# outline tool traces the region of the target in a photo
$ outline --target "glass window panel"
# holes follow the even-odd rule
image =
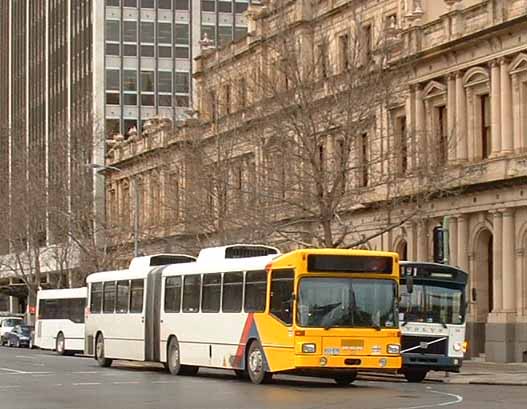
[[[158,43],[171,44],[172,40],[172,24],[170,23],[158,23]]]
[[[183,312],[199,312],[200,299],[201,275],[188,275],[184,277],[183,296]]]
[[[142,45],[141,48],[141,56],[144,57],[155,57],[154,46],[147,45],[149,46]]]
[[[189,96],[186,96],[178,95],[174,98],[176,98],[176,106],[183,107],[188,107],[189,105]]]
[[[223,279],[223,288],[222,311],[225,312],[241,312],[242,308],[243,284],[243,272],[233,272],[231,273],[225,273]]]
[[[137,22],[135,21],[123,21],[123,41],[126,42],[137,42]]]
[[[159,71],[161,72],[158,72],[158,92],[164,92],[171,93],[172,91],[172,72],[163,71]]]
[[[128,119],[124,120],[123,128],[126,136],[127,135],[128,135],[131,128],[135,127],[136,129],[137,127],[137,120],[133,119],[132,120]]]
[[[106,20],[105,25],[105,37],[106,41],[112,41],[119,42],[120,40],[120,21],[118,20]]]
[[[247,28],[245,27],[236,27],[235,30],[234,35],[234,39],[235,41],[239,40],[247,35]]]
[[[202,7],[202,11],[210,12],[214,12],[215,10],[215,3],[217,3],[213,0],[202,0],[201,3]]]
[[[106,89],[109,90],[114,90],[119,91],[120,89],[120,71],[118,70],[112,70],[108,69],[107,71],[106,69]]]
[[[205,33],[208,39],[208,40],[212,41],[212,45],[214,45],[216,41],[215,26],[202,26],[201,29],[201,33],[202,39],[205,39]]]
[[[106,104],[115,105],[119,105],[120,103],[120,94],[118,93],[108,93],[110,92],[106,93]]]
[[[106,0],[105,3],[108,6],[118,6],[116,7],[120,6],[120,1],[118,0]]]
[[[172,56],[172,47],[168,46],[159,46],[158,49],[158,57],[161,58],[171,58]]]
[[[189,57],[189,48],[187,47],[176,47],[175,50],[175,57],[178,58],[183,58],[188,59]]]
[[[164,304],[165,312],[169,312],[174,313],[180,312],[181,302],[181,291],[182,277],[167,277],[165,281],[165,297]]]
[[[120,44],[106,43],[106,55],[120,56]]]
[[[176,72],[175,75],[176,89],[176,93],[188,93],[189,91],[189,74],[185,72]]]
[[[219,12],[230,13],[232,12],[232,2],[220,1],[218,3],[218,10]]]
[[[172,0],[158,0],[158,8],[161,9],[168,9],[170,10],[172,8],[171,3],[172,5]]]
[[[91,284],[90,293],[90,312],[93,313],[100,313],[102,309],[102,300],[103,284],[101,283],[93,283]]]
[[[266,271],[251,271],[246,273],[245,290],[245,300],[244,304],[245,312],[261,312],[265,311],[267,282],[267,275]]]
[[[141,43],[154,43],[155,27],[153,22],[141,22]]]
[[[154,95],[147,95],[143,94],[142,96],[141,94],[141,105],[146,106],[154,106],[155,104],[155,100]]]
[[[271,285],[270,312],[272,314],[285,323],[290,325],[292,322],[292,298],[294,278],[294,270],[277,270],[272,272]]]
[[[154,8],[154,0],[141,0],[141,7],[144,8]]]
[[[131,281],[130,302],[130,313],[141,313],[143,309],[144,287],[144,280],[140,279]]]
[[[142,71],[141,74],[141,90],[147,92],[154,92],[154,71]]]
[[[112,136],[116,134],[120,133],[120,120],[118,119],[108,119],[105,121],[106,133],[107,135]]]
[[[218,28],[218,41],[220,46],[228,43],[232,41],[232,27],[221,26],[219,27]]]
[[[221,280],[221,274],[206,274],[203,278],[202,308],[202,312],[219,312],[220,306]]]
[[[189,44],[189,25],[187,24],[176,24],[175,27],[175,43],[178,44]]]
[[[137,6],[137,0],[123,0],[123,6],[126,7],[132,7],[136,8]]]
[[[133,106],[137,105],[137,94],[134,93],[134,94],[125,93],[123,97],[123,101],[124,105],[133,105]]]
[[[126,56],[137,56],[137,46],[135,45],[130,45],[124,44],[123,47],[123,55]]]
[[[103,299],[103,313],[115,313],[116,289],[116,282],[104,282]]]
[[[124,70],[123,73],[123,90],[126,91],[137,91],[137,72],[133,70]]]
[[[248,3],[236,2],[235,3],[235,13],[242,13],[247,10],[248,6]]]
[[[170,95],[165,95],[162,94],[158,95],[158,105],[161,106],[165,106],[167,107],[172,106],[172,96]]]
[[[117,298],[116,313],[128,313],[129,293],[129,281],[127,280],[125,281],[121,281],[117,282]]]
[[[178,10],[188,10],[189,8],[189,1],[187,0],[175,0],[175,9]]]

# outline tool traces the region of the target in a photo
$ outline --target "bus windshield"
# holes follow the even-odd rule
[[[404,314],[404,321],[449,324],[462,324],[464,321],[464,286],[457,284],[452,284],[424,283],[417,280],[414,284],[412,294],[409,294],[405,285],[401,285],[401,290],[400,313]]]
[[[393,328],[398,326],[396,310],[396,302],[397,284],[394,280],[380,279],[334,278],[311,277],[301,279],[300,283],[297,310],[298,325],[304,327],[322,327],[328,329],[334,327],[345,327],[350,328],[363,327],[380,329],[385,328]]]

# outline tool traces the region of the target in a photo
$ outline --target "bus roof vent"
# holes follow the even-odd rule
[[[236,259],[256,257],[262,257],[270,255],[276,255],[280,254],[279,250],[274,247],[262,245],[255,245],[237,244],[228,246],[207,248],[201,250],[198,258],[204,260],[210,261],[216,259],[220,260],[231,259]]]
[[[192,262],[196,261],[195,257],[186,255],[178,254],[159,254],[155,255],[136,257],[132,259],[129,269],[132,270],[144,269],[149,267],[183,263]]]

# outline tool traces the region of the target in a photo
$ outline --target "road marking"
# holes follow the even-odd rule
[[[21,388],[21,385],[2,385],[1,387],[0,385],[0,389],[12,389]]]
[[[152,381],[152,384],[173,384],[177,383],[177,381]]]
[[[96,374],[99,372],[95,371],[78,371],[74,372],[71,373],[75,374]]]
[[[45,377],[53,375],[50,373],[43,373],[41,374],[33,374],[30,376],[35,377]]]
[[[46,374],[53,374],[53,372],[41,371],[23,371],[7,368],[0,368],[0,371],[4,371],[8,373],[6,374],[17,375],[27,375]]]
[[[141,382],[137,381],[115,381],[117,382],[112,382],[112,384],[117,385],[135,384],[139,384]]]
[[[21,374],[27,374],[27,372],[13,369],[7,368],[0,368],[0,370],[12,373]]]
[[[440,403],[432,404],[428,404],[416,406],[392,408],[390,409],[418,409],[437,408],[442,407],[459,404],[464,401],[462,396],[449,393],[431,390],[430,387],[427,387],[428,391],[432,393],[443,395],[454,398],[454,399],[449,401]]]
[[[97,382],[89,383],[85,382],[87,383],[74,383],[71,385],[76,386],[87,386],[100,385],[102,384]]]

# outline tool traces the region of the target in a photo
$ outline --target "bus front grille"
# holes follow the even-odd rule
[[[442,340],[438,341],[437,340],[443,337],[434,337],[418,336],[404,335],[402,338],[402,350],[404,354],[404,352],[416,354],[416,353],[427,354],[434,354],[443,355],[447,353],[448,343],[448,337],[444,337]],[[410,349],[410,351],[406,351]]]

